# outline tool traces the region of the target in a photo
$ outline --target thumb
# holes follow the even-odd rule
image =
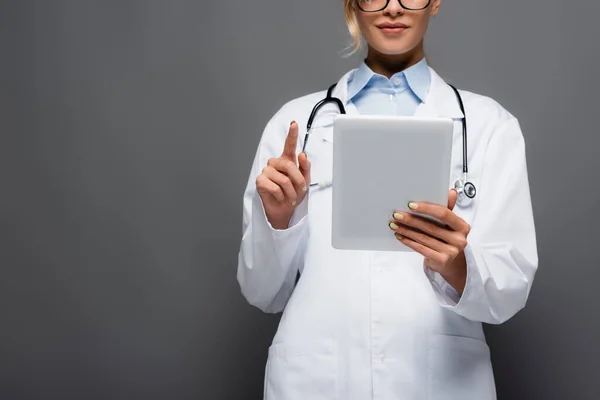
[[[451,211],[454,208],[457,200],[457,195],[458,197],[457,191],[454,189],[450,189],[448,199],[448,207]]]
[[[298,157],[299,169],[302,174],[304,177],[307,187],[311,182],[311,178],[310,174],[311,164],[305,152],[301,152]]]

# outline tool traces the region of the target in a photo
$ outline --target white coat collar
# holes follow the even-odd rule
[[[464,118],[464,115],[460,109],[456,96],[452,88],[429,66],[431,74],[431,85],[430,90],[424,102],[420,104],[416,111],[415,116],[430,117],[446,117],[456,119]],[[341,78],[333,91],[332,95],[341,99],[346,108],[347,114],[357,114],[358,112],[355,106],[347,101],[347,82],[354,70],[348,72]],[[335,105],[333,108],[327,107],[329,112],[334,111]]]

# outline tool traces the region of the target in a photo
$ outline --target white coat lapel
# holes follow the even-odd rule
[[[322,107],[319,113],[319,116],[315,118],[315,122],[313,123],[313,127],[328,127],[331,129],[326,129],[324,133],[324,139],[329,142],[333,143],[333,122],[336,116],[341,115],[337,106],[331,102]],[[344,105],[345,110],[347,115],[354,115],[358,114],[358,110],[352,102],[348,103],[347,98],[347,86],[348,80],[354,71],[352,70],[344,75],[338,82],[336,86],[332,92],[332,96],[340,99]]]
[[[431,84],[429,93],[425,101],[419,105],[415,113],[415,117],[444,117],[456,119],[461,119],[464,115],[460,109],[456,96],[452,88],[430,67],[431,79]]]

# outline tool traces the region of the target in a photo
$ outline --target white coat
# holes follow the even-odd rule
[[[255,181],[270,158],[281,156],[291,120],[297,121],[300,127],[298,154],[301,150],[307,120],[313,106],[326,95],[324,91],[296,99],[284,105],[268,123],[261,138],[243,198],[243,230],[237,276],[243,294],[249,303],[268,313],[284,312],[269,351],[265,374],[265,400],[301,400],[332,399],[487,400],[496,398],[490,354],[481,323],[501,324],[525,307],[538,264],[535,232],[527,170],[524,139],[517,119],[492,99],[461,90],[468,121],[469,178],[479,191],[469,206],[457,206],[453,211],[471,225],[466,254],[468,279],[463,295],[459,299],[442,277],[423,266],[423,256],[413,252],[336,251],[331,245],[332,188],[312,189],[296,210],[288,229],[275,231],[266,219]],[[455,120],[451,186],[462,174],[462,114],[453,91],[432,68],[432,83],[427,99],[417,108],[416,115],[450,117]],[[312,165],[312,182],[331,180],[334,105],[326,105],[317,116],[306,151]],[[333,93],[345,103],[348,115],[359,113],[347,98],[347,80],[351,71],[341,78]],[[401,184],[403,171],[398,171],[398,181],[389,184]],[[298,269],[303,273],[295,287]]]

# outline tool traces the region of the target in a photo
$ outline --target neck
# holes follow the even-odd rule
[[[384,54],[369,46],[367,57],[365,60],[366,64],[376,73],[380,74],[389,78],[396,73],[404,70],[416,64],[424,57],[423,42],[421,42],[417,47],[409,52],[402,54],[394,55]]]

